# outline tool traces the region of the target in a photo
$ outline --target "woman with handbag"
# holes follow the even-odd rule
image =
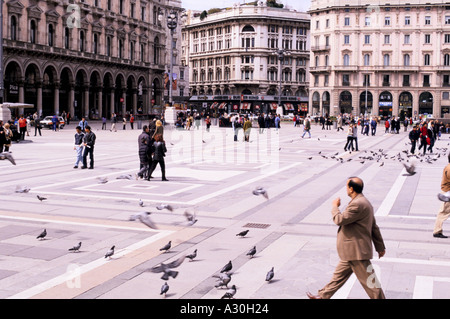
[[[161,169],[162,175],[162,181],[168,181],[168,179],[166,179],[165,170],[165,162],[164,158],[167,151],[165,143],[161,134],[157,134],[156,136],[155,134],[155,140],[151,148],[153,155],[151,167],[148,175],[147,180],[150,181],[150,179],[158,163],[159,163]]]
[[[4,125],[4,129],[5,141],[6,139],[4,146],[4,152],[10,152],[9,149],[11,146],[11,140],[13,136],[12,130],[10,129],[10,125],[11,124],[7,123]]]

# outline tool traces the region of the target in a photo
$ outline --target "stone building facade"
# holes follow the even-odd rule
[[[311,60],[310,113],[315,114],[330,114],[347,113],[355,115],[370,114],[386,117],[397,116],[415,117],[425,114],[441,117],[449,113],[450,107],[450,5],[442,1],[397,0],[388,2],[363,0],[312,0],[311,10]]]
[[[36,0],[5,0],[3,4],[3,35],[4,57],[3,61],[4,81],[4,101],[34,104],[34,109],[25,112],[37,112],[42,116],[59,114],[65,111],[78,118],[83,116],[93,118],[110,117],[112,112],[122,114],[142,112],[151,113],[154,106],[163,104],[163,86],[167,55],[166,49],[167,27],[157,16],[179,2],[160,0],[156,1],[144,0],[54,0],[50,1]]]

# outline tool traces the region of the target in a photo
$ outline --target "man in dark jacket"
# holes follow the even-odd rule
[[[418,126],[414,126],[412,132],[411,130],[409,134],[409,138],[412,144],[410,152],[413,154],[414,154],[416,147],[418,139],[419,141],[420,136],[420,132],[417,127]]]
[[[265,124],[265,122],[264,113],[261,113],[258,117],[259,132],[260,134],[264,132]]]
[[[150,168],[151,154],[149,154],[151,149],[151,139],[149,135],[149,129],[147,125],[145,125],[144,124],[142,133],[139,135],[138,140],[138,151],[140,162],[140,170],[136,175],[136,179],[140,178],[144,178],[144,172],[145,173],[147,170],[147,176],[145,176],[146,177],[150,176],[149,173]]]
[[[89,170],[94,168],[94,147],[96,139],[96,135],[91,130],[91,128],[88,124],[85,128],[86,133],[83,139],[84,150],[83,157],[83,164],[82,169],[84,169],[88,168],[87,165],[87,157],[89,154],[90,160]]]

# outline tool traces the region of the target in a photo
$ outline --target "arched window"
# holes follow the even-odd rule
[[[70,31],[68,27],[66,27],[64,33],[64,47],[65,49],[69,49],[70,45]]]
[[[364,66],[369,66],[370,64],[370,56],[369,54],[365,54],[364,57]]]
[[[444,57],[444,65],[446,66],[450,66],[450,56],[449,54],[445,54]]]
[[[410,56],[409,54],[405,54],[404,57],[404,66],[409,66],[410,64]]]
[[[30,43],[36,43],[36,24],[35,20],[31,20],[30,23]]]
[[[54,29],[52,24],[49,24],[48,27],[48,44],[49,46],[53,46],[54,44]]]
[[[96,54],[98,53],[98,36],[99,35],[95,34],[93,36],[93,53]]]
[[[132,61],[134,60],[135,52],[135,48],[134,43],[132,40],[130,43],[130,60]]]
[[[383,65],[385,66],[389,66],[390,64],[390,58],[389,54],[385,54],[383,58]]]
[[[344,66],[348,66],[350,62],[349,57],[348,53],[347,55],[346,53],[343,57],[343,64]]]
[[[243,27],[242,32],[255,32],[255,30],[251,25],[247,25]]]
[[[106,54],[107,56],[111,56],[111,37],[108,36],[106,39]]]
[[[85,35],[83,30],[81,30],[79,34],[79,48],[80,52],[84,52],[85,48]]]
[[[13,41],[17,40],[17,20],[15,16],[11,16],[10,27],[10,37]]]
[[[123,41],[124,40],[120,39],[118,41],[118,56],[121,60],[123,57]]]
[[[317,55],[315,58],[315,65],[316,67],[319,66],[319,58]]]

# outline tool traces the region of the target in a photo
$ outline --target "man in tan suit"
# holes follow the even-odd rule
[[[347,182],[347,193],[351,200],[345,210],[341,213],[339,209],[340,204],[340,198],[335,199],[332,204],[332,212],[333,220],[339,227],[337,237],[337,249],[340,261],[336,268],[331,281],[315,295],[308,292],[307,294],[310,299],[330,299],[338,289],[343,286],[353,272],[371,299],[384,299],[385,297],[380,284],[375,274],[370,260],[373,256],[372,241],[380,258],[385,255],[385,246],[379,229],[376,223],[372,206],[362,193],[364,183],[359,177],[350,177]]]

